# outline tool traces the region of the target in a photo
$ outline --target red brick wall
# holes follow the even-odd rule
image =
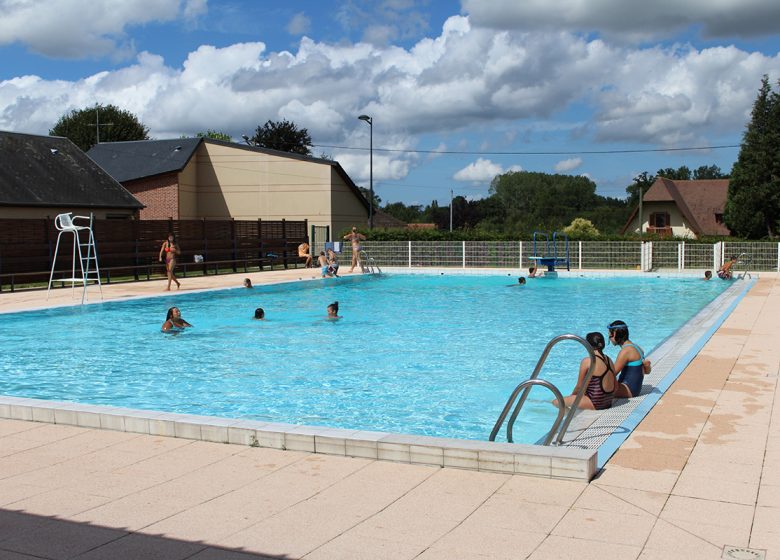
[[[165,175],[123,183],[124,187],[147,207],[140,210],[140,220],[154,220],[172,218],[179,219],[179,196],[178,173],[174,173]]]

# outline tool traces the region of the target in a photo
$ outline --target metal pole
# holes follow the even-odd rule
[[[373,118],[364,114],[358,117],[358,119],[367,122],[370,128],[370,177],[369,200],[369,230],[373,229]]]
[[[371,119],[369,120],[370,132],[370,189],[369,212],[369,230],[373,229],[373,184],[373,120]]]
[[[451,194],[450,213],[450,220],[449,231],[452,232],[453,230],[453,202],[454,196],[452,188],[451,190]]]

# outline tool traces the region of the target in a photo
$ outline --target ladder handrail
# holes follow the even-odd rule
[[[511,394],[497,420],[490,435],[489,440],[493,442],[521,390],[523,393],[507,424],[507,439],[511,444],[512,440],[513,425],[520,411],[526,400],[532,385],[526,382],[536,380],[552,348],[557,344],[565,340],[574,340],[583,345],[588,352],[590,359],[590,366],[576,397],[564,421],[559,430],[556,444],[560,445],[577,409],[579,403],[589,383],[595,368],[595,354],[591,345],[582,337],[572,334],[564,334],[553,338],[547,344],[540,357],[534,370],[529,379],[519,384]],[[548,445],[552,439],[549,435],[553,433],[555,429],[551,429],[544,445]],[[557,428],[560,420],[556,420],[553,428]],[[558,405],[563,405],[561,397]]]
[[[563,417],[565,410],[565,406],[563,406],[563,396],[559,389],[554,384],[547,380],[541,379],[529,379],[520,383],[515,389],[514,396],[522,389],[526,389],[526,391],[530,391],[531,386],[538,385],[548,388],[554,395],[558,404],[558,414],[555,421],[546,436],[543,445],[549,445],[553,438],[556,430],[559,426]],[[507,438],[510,443],[513,441],[512,436],[512,430],[513,420],[519,412],[520,405],[522,404],[518,403],[508,425],[507,434]]]
[[[376,263],[374,259],[369,255],[367,251],[361,250],[359,254],[360,256],[359,263],[360,261],[361,269],[364,273],[367,272],[373,274],[377,273],[381,274],[381,269]]]

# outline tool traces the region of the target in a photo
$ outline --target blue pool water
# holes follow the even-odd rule
[[[452,275],[442,276],[386,275],[242,289],[235,289],[0,315],[0,394],[236,418],[484,440],[514,386],[530,375],[545,344],[554,336],[568,332],[584,335],[620,318],[630,324],[632,339],[649,351],[724,290],[728,283],[666,278],[533,279],[524,287],[515,286],[516,277]],[[535,389],[515,429],[516,441],[534,442],[548,429],[555,413],[547,391]],[[576,342],[557,345],[542,373],[569,394],[585,351]],[[194,328],[180,335],[164,335],[159,331],[168,307],[175,304]],[[325,321],[327,303],[340,301],[342,320]],[[252,320],[254,308],[265,308],[267,321]]]

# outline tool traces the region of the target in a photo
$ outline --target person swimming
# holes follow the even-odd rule
[[[180,311],[177,307],[170,307],[167,313],[166,319],[161,328],[162,332],[169,333],[181,332],[188,327],[192,327],[192,325],[182,318]]]
[[[615,397],[629,398],[637,396],[641,393],[644,375],[650,373],[652,367],[650,360],[646,359],[643,349],[629,340],[629,328],[625,322],[618,320],[612,322],[608,327],[610,340],[613,344],[622,347],[615,361],[615,371],[619,372],[618,384],[615,390]]]
[[[243,287],[246,288],[253,288],[253,286],[250,278],[245,278],[243,282]]]
[[[259,307],[255,309],[254,315],[254,319],[259,320],[264,320],[265,316],[265,313],[263,309]]]
[[[327,306],[327,310],[328,316],[326,317],[330,320],[336,320],[342,318],[338,315],[339,309],[339,302],[335,301]]]

